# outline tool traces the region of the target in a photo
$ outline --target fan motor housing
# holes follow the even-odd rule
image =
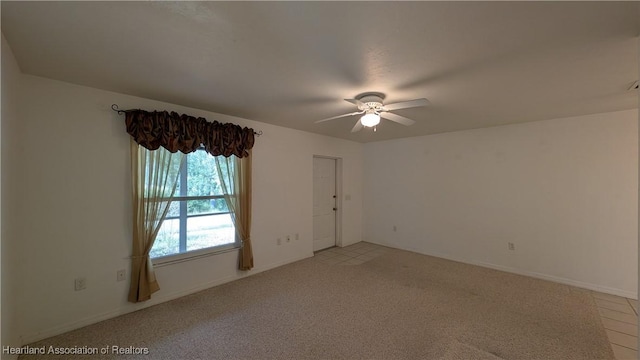
[[[383,107],[384,94],[380,93],[366,93],[359,95],[355,98],[364,104],[358,108],[361,110],[373,110],[377,112],[382,111]]]

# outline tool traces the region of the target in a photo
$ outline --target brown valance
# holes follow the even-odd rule
[[[255,139],[253,129],[229,123],[221,123],[216,121],[210,122],[201,117],[195,117],[184,114],[180,115],[175,112],[159,111],[150,112],[142,110],[119,110],[124,111],[127,131],[138,144],[150,150],[155,150],[162,146],[172,153],[179,151],[186,154],[194,151],[202,145],[209,154],[216,156],[222,155],[226,157],[233,155],[242,158],[249,155],[248,151],[253,147]]]

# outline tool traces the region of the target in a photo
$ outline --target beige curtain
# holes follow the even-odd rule
[[[251,150],[248,150],[249,155],[242,158],[234,156],[227,157],[219,156],[215,156],[217,169],[226,201],[238,235],[242,241],[243,245],[240,251],[239,262],[239,270],[249,270],[254,267],[250,234],[251,224],[251,193],[252,183],[251,179],[252,175],[252,157]]]
[[[171,153],[163,148],[151,151],[139,146],[132,138],[131,143],[131,164],[133,187],[133,236],[131,282],[128,300],[132,302],[140,302],[150,299],[151,294],[159,290],[151,261],[149,255],[159,230],[168,211],[171,200],[175,191],[179,174],[185,155],[181,152]]]

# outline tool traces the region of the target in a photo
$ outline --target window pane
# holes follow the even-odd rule
[[[203,150],[199,150],[187,155],[187,192],[188,196],[197,196],[222,195],[222,189],[218,179],[216,167],[215,158]]]
[[[190,251],[210,247],[235,243],[235,230],[231,218],[229,214],[216,215],[193,217],[187,219],[187,250]]]
[[[180,213],[180,201],[172,201],[169,207],[168,213],[167,214],[167,218],[175,217],[179,217]]]
[[[200,216],[187,218],[187,251],[191,251],[211,247],[235,243],[235,229],[232,222],[230,214],[216,214],[218,215]],[[180,253],[180,236],[179,231],[180,223],[180,219],[169,219],[164,221],[162,225],[150,254],[151,258],[161,257]]]
[[[213,213],[227,212],[229,211],[227,207],[225,199],[204,199],[202,200],[191,200],[187,201],[187,212],[189,216],[193,215]]]
[[[179,246],[179,219],[174,219],[170,220],[165,220],[162,225],[154,243],[153,247],[150,253],[151,258],[153,258],[175,254],[180,253]]]

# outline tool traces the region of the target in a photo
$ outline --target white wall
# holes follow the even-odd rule
[[[637,110],[624,111],[441,134],[366,144],[364,148],[364,240],[465,262],[487,266],[635,298],[637,293],[638,153]],[[507,242],[515,243],[515,252],[507,249]]]
[[[24,146],[18,171],[7,176],[20,176],[17,191],[24,193],[20,200],[24,207],[11,203],[17,227],[21,229],[19,250],[14,254],[21,264],[18,289],[22,308],[20,320],[15,329],[24,344],[107,318],[307,257],[312,256],[312,170],[313,154],[343,158],[345,171],[343,180],[344,190],[352,199],[343,204],[344,218],[342,236],[345,245],[361,241],[361,212],[362,204],[361,183],[362,161],[361,144],[213,113],[26,75],[21,76],[20,119],[25,133],[14,140]],[[131,304],[126,301],[128,281],[116,282],[116,270],[130,268],[131,208],[129,136],[125,131],[124,118],[109,109],[112,102],[124,109],[133,108],[168,110],[252,127],[265,133],[255,141],[253,167],[253,218],[252,237],[256,268],[247,273],[237,271],[237,251],[157,268],[156,272],[161,289],[143,304]],[[276,245],[276,238],[297,233],[301,240]],[[87,290],[74,291],[74,277],[87,278]]]
[[[12,52],[2,34],[1,45],[1,91],[2,95],[0,133],[0,151],[1,155],[0,180],[1,184],[0,201],[0,232],[1,244],[0,248],[1,296],[1,310],[0,314],[1,332],[1,344],[7,346],[14,346],[19,345],[18,333],[14,330],[18,320],[18,302],[16,284],[17,279],[11,275],[16,273],[17,267],[17,260],[15,255],[18,238],[17,233],[18,229],[15,225],[16,214],[7,206],[18,203],[18,194],[9,190],[18,178],[9,179],[9,175],[16,171],[18,163],[17,159],[20,155],[20,144],[13,135],[21,134],[17,105],[18,103],[20,70]],[[3,359],[16,356],[1,355]]]

